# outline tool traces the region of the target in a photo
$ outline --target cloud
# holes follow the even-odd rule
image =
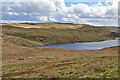
[[[42,21],[48,21],[48,18],[45,16],[41,16],[40,19]]]
[[[20,15],[18,14],[13,12],[9,12],[6,14],[11,15]]]
[[[62,21],[66,21],[64,22],[70,21],[66,18],[62,18]]]
[[[0,20],[0,23],[27,23],[27,22],[31,23],[35,23],[35,21],[24,21],[12,20]]]
[[[57,20],[53,18],[49,18],[50,21],[57,21]]]
[[[75,4],[71,4],[71,6],[67,7],[65,4],[64,0],[60,0],[60,2],[55,2],[55,0],[33,0],[30,2],[3,2],[2,5],[2,10],[3,20],[24,20],[28,21],[32,20],[37,21],[50,21],[67,22],[79,23],[83,24],[88,23],[94,25],[117,25],[118,13],[118,7],[117,5],[119,0],[112,0],[111,2],[107,2],[106,0],[106,5],[104,5],[100,2],[94,5],[90,5],[82,3]]]

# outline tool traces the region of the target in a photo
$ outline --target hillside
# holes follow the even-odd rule
[[[104,40],[113,39],[118,36],[116,30],[111,28],[103,28],[86,25],[83,27],[79,27],[79,25],[71,24],[49,23],[43,23],[35,24],[33,25],[39,27],[40,24],[42,28],[30,28],[31,24],[25,23],[23,24],[17,24],[16,26],[12,24],[7,24],[3,25],[3,28],[2,33],[3,31],[2,40],[2,72],[3,76],[2,77],[7,79],[10,78],[118,78],[118,47],[104,48],[106,49],[96,50],[77,50],[67,49],[47,48],[42,47],[40,48],[28,48],[32,46],[37,46],[47,44],[54,44],[69,43],[76,42],[95,41],[99,41]],[[71,25],[74,27],[68,27],[64,27],[64,25]],[[23,28],[23,26],[28,26],[29,28]],[[54,25],[54,27],[48,27]],[[59,26],[55,27],[55,25],[59,25]],[[63,25],[62,28],[60,25]],[[45,26],[42,25],[44,24]]]
[[[2,60],[2,66],[3,78],[117,78],[118,76],[118,47],[114,47],[98,50],[75,50],[65,49],[47,48],[29,48],[25,46],[31,46],[31,44],[35,46],[36,45],[42,45],[36,42],[21,38],[12,36],[5,36],[3,37]]]
[[[3,25],[3,35],[7,35],[17,37],[24,39],[26,39],[30,41],[34,41],[44,45],[45,44],[57,44],[68,43],[83,42],[100,41],[112,39],[114,39],[118,36],[117,31],[116,29],[103,27],[102,28],[100,27],[91,26],[87,25],[72,24],[52,23],[26,23],[22,24],[24,23],[20,24],[7,24]],[[32,24],[32,28],[24,28],[21,26],[29,26],[27,27],[31,26]],[[40,28],[33,28],[33,25],[38,27]],[[71,26],[73,27],[70,27]]]

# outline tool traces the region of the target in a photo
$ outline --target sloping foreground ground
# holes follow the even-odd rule
[[[4,36],[3,41],[3,77],[6,78],[47,78],[54,78],[52,77],[59,78],[87,78],[85,77],[94,78],[117,78],[118,76],[118,48],[116,47],[108,48],[100,50],[73,50],[49,48],[30,48],[22,46],[18,46],[16,45],[18,37],[14,37],[15,42],[13,42],[10,39],[14,38],[10,36]],[[39,43],[32,42],[30,43],[37,44]],[[6,38],[8,38],[8,39],[6,42]],[[26,41],[28,41],[27,39]]]

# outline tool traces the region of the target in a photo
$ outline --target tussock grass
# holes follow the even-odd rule
[[[63,78],[84,78],[82,77],[87,78],[85,77],[94,78],[117,78],[118,76],[118,63],[114,63],[117,62],[118,62],[118,58],[116,57],[93,57],[95,58],[88,57],[84,57],[82,58],[83,57],[71,60],[64,61],[57,63],[56,63],[50,68],[53,68],[53,70],[55,69],[57,70],[60,77]]]
[[[78,58],[70,60],[51,63],[47,62],[31,63],[15,64],[14,64],[3,66],[3,71],[6,71],[4,72],[3,72],[3,76],[13,77],[16,78],[14,77],[21,78],[19,77],[28,78],[34,78],[32,77],[39,78],[50,78],[54,77],[59,78],[88,78],[86,77],[93,78],[117,78],[118,76],[118,63],[115,63],[118,61],[117,57],[80,57],[82,58]],[[18,73],[18,75],[16,74],[15,76],[15,73]],[[32,69],[33,70],[28,70],[28,69]],[[42,75],[44,76],[41,76]]]

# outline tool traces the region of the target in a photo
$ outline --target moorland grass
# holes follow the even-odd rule
[[[3,68],[2,70],[4,79],[5,78],[118,78],[118,57],[113,55],[119,50],[115,47],[116,48],[111,48],[99,50],[92,51],[86,50],[68,50],[52,48],[35,48],[33,49],[28,47],[34,46],[48,44],[54,44],[69,43],[80,42],[95,41],[99,41],[111,39],[115,39],[118,35],[117,30],[110,28],[103,28],[86,25],[83,25],[86,27],[80,27],[80,25],[69,24],[51,23],[30,24],[27,23],[22,25],[26,26],[31,25],[38,26],[42,26],[42,28],[28,28],[16,27],[20,25],[22,24],[10,24],[4,25],[3,26],[3,37],[2,35],[3,41]],[[73,26],[72,28],[66,27],[68,26]],[[108,56],[104,56],[105,53]],[[111,51],[112,52],[114,53],[112,55]],[[95,54],[96,55],[98,56],[96,58]],[[102,57],[100,55],[101,53]]]
[[[103,28],[92,26],[80,27],[73,29],[72,29],[68,27],[67,29],[65,28],[58,28],[54,27],[46,28],[42,27],[44,28],[26,28],[28,29],[20,27],[15,27],[8,25],[3,25],[3,34],[6,35],[13,36],[28,40],[37,42],[41,44],[58,44],[69,43],[82,42],[86,42],[101,41],[110,39],[114,39],[118,36],[117,34],[117,30],[110,28]],[[48,24],[52,26],[54,24]],[[57,25],[59,25],[58,23]],[[32,48],[32,45],[31,46]]]
[[[50,63],[48,62],[31,63],[14,64],[7,65],[3,66],[3,76],[15,78],[22,78],[20,77],[27,78],[34,78],[32,77],[39,78],[54,78],[52,77],[61,78],[89,78],[87,77],[92,78],[117,78],[118,76],[118,63],[114,63],[118,61],[117,59],[119,58],[115,57],[80,57],[82,58],[78,58],[70,60],[63,61]],[[29,70],[27,69],[32,69],[30,70]],[[17,74],[18,72],[18,76]],[[29,72],[30,71],[30,74]]]

